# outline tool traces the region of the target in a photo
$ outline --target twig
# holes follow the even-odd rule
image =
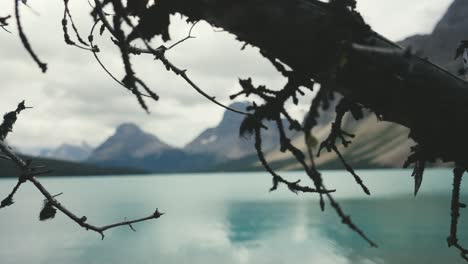
[[[100,50],[97,45],[94,44],[94,30],[97,25],[101,20],[97,19],[93,25],[91,29],[90,34],[88,37],[88,41],[90,42],[91,49],[89,50],[93,53],[94,57],[103,70],[117,83],[131,92],[131,88],[128,87],[116,78],[107,68],[101,60],[98,55],[100,51]],[[140,92],[138,93],[142,96],[151,98],[152,97],[148,95]]]
[[[11,130],[17,119],[17,115],[21,113],[23,110],[28,109],[23,101],[18,106],[16,110],[8,113],[4,116],[4,120],[0,126],[0,151],[4,153],[20,170],[21,174],[17,183],[10,194],[1,202],[0,207],[1,208],[12,205],[13,203],[13,197],[23,183],[27,181],[31,182],[40,192],[46,199],[46,205],[49,209],[53,210],[57,209],[63,213],[80,226],[88,230],[94,231],[100,234],[103,240],[104,238],[104,232],[109,229],[121,226],[127,225],[134,230],[132,224],[161,217],[163,214],[156,209],[154,213],[146,217],[133,220],[120,222],[100,227],[87,223],[87,216],[78,217],[58,201],[56,197],[62,194],[53,195],[44,187],[36,177],[37,176],[50,173],[50,170],[38,170],[43,168],[43,166],[31,166],[31,161],[26,161],[14,153],[3,141]],[[55,211],[51,211],[53,213],[42,219],[52,218],[55,214]]]
[[[11,31],[7,30],[9,29],[5,29],[7,28],[5,27],[9,25],[7,21],[7,20],[11,18],[11,15],[7,15],[9,16],[1,17],[0,18],[0,27],[5,31],[9,33],[11,33]]]
[[[9,195],[3,200],[2,201],[0,205],[0,208],[3,208],[11,205],[14,203],[13,198],[16,193],[21,185],[25,182],[23,181],[25,180],[19,179],[17,183]]]
[[[453,184],[451,206],[451,215],[450,234],[448,238],[447,237],[447,242],[449,247],[454,247],[459,250],[462,258],[468,261],[468,249],[463,247],[459,242],[457,234],[458,232],[458,222],[460,215],[460,209],[466,208],[466,204],[460,203],[460,188],[462,180],[463,175],[466,169],[457,164],[455,170],[454,168]]]
[[[293,182],[287,181],[273,170],[267,162],[262,149],[261,130],[260,126],[255,129],[255,148],[260,161],[266,170],[272,175],[273,179],[273,187],[269,190],[273,191],[278,188],[278,184],[281,183],[287,185],[288,189],[297,194],[298,192],[311,193],[321,193],[319,194],[335,192],[337,190],[315,189],[311,188],[307,186],[303,186],[299,185],[300,180]]]
[[[114,28],[106,18],[106,16],[103,11],[103,6],[99,0],[95,0],[96,6],[94,10],[106,28],[117,40],[116,44],[120,47],[124,62],[127,74],[131,80],[132,72],[129,65],[128,56],[129,55],[124,53],[131,53],[136,55],[143,54],[152,54],[156,59],[161,61],[167,69],[180,76],[193,88],[199,93],[213,103],[229,111],[248,116],[248,113],[235,109],[229,107],[216,100],[216,98],[209,95],[205,92],[190,79],[187,74],[187,70],[181,70],[169,61],[165,56],[165,52],[170,49],[191,38],[192,38],[191,33],[196,24],[195,22],[189,31],[188,36],[169,47],[161,46],[156,49],[152,48],[142,37],[143,42],[146,47],[146,49],[139,48],[130,46],[125,42],[125,38],[116,26],[114,22]],[[128,19],[123,18],[135,31],[135,28]],[[144,108],[145,106],[143,101],[139,99],[140,102]],[[124,9],[122,7],[116,9]],[[128,85],[124,85],[126,88]],[[134,90],[131,91],[135,93]],[[103,66],[101,62],[101,66]]]
[[[338,215],[342,220],[342,223],[346,225],[360,236],[369,243],[370,246],[373,247],[377,248],[379,246],[378,245],[368,238],[363,231],[356,226],[351,220],[350,216],[345,214],[344,212],[339,205],[329,193],[325,194],[329,200],[331,205],[335,210]],[[321,187],[325,188],[324,186]]]
[[[113,228],[121,226],[130,225],[136,223],[158,218],[164,214],[160,213],[157,208],[154,213],[146,217],[141,218],[129,221],[125,221],[103,226],[100,227],[87,223],[87,217],[85,216],[79,217],[73,213],[55,199],[45,188],[38,180],[33,177],[28,179],[29,181],[33,183],[36,187],[43,195],[52,205],[71,219],[79,225],[87,230],[91,230],[96,232],[100,234],[102,239],[104,239],[104,231]]]
[[[187,70],[182,70],[178,68],[169,61],[165,56],[165,52],[167,49],[163,46],[162,46],[156,50],[153,54],[155,55],[155,59],[161,60],[164,65],[165,65],[167,69],[172,71],[177,75],[181,76],[187,83],[199,93],[213,103],[229,111],[248,116],[250,114],[230,107],[223,104],[216,100],[216,98],[211,96],[206,93],[189,78],[187,74]]]
[[[319,148],[317,156],[320,156],[321,151],[325,148],[330,152],[331,151],[335,152],[344,166],[347,171],[353,176],[355,180],[361,187],[364,192],[368,195],[371,195],[369,190],[362,180],[356,173],[352,167],[348,164],[343,156],[336,146],[336,141],[339,137],[344,147],[348,147],[352,142],[346,139],[346,137],[353,138],[356,136],[354,135],[343,131],[341,127],[343,118],[346,112],[350,110],[352,111],[352,103],[343,98],[338,104],[336,108],[336,116],[335,120],[331,126],[331,131],[329,135],[326,140],[322,142]],[[357,114],[354,113],[352,114],[358,116],[363,113]]]
[[[192,32],[195,26],[197,25],[198,21],[194,22],[189,31],[188,35],[184,38],[178,41],[166,49],[169,50],[170,50],[176,46],[184,42],[189,39],[194,38],[196,38],[190,34],[192,33]]]
[[[47,64],[43,63],[32,49],[32,48],[25,34],[24,34],[20,18],[19,9],[19,0],[15,0],[15,14],[19,36],[23,45],[33,59],[39,67],[44,74],[47,70]]]

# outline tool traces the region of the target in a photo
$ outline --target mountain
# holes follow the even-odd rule
[[[58,148],[54,149],[43,150],[39,155],[41,157],[59,160],[72,161],[79,162],[88,159],[93,150],[87,143],[84,142],[80,145],[61,144]]]
[[[230,111],[226,111],[220,123],[215,127],[206,129],[192,141],[185,146],[184,150],[189,153],[197,153],[195,154],[208,153],[214,155],[217,162],[225,162],[231,160],[236,160],[251,155],[255,153],[254,142],[253,138],[244,138],[239,136],[239,128],[245,116]],[[272,150],[279,144],[279,134],[273,122],[264,124],[270,129],[262,131],[263,148],[267,151]],[[240,110],[245,110],[248,105],[248,102],[235,102],[228,107]]]
[[[461,68],[461,60],[454,61],[455,51],[461,40],[468,40],[468,2],[465,0],[455,0],[449,7],[445,14],[435,27],[432,33],[428,35],[417,35],[409,37],[398,43],[405,47],[409,47],[418,54],[423,57],[427,57],[431,61],[449,70],[450,72],[455,73]]]
[[[209,171],[215,169],[218,164],[252,155],[255,151],[253,139],[242,138],[239,134],[239,128],[244,116],[226,110],[220,123],[215,127],[206,129],[191,142],[181,149],[173,147],[163,142],[155,136],[141,130],[137,125],[130,123],[123,124],[118,127],[114,134],[92,152],[87,161],[101,166],[116,167],[137,168],[154,172],[180,172]],[[279,134],[272,124],[264,124],[272,128],[263,132],[263,144],[266,151],[272,150],[279,144]],[[231,108],[243,110],[247,107],[247,102],[230,104]]]
[[[205,170],[213,164],[215,157],[209,154],[203,153],[199,153],[191,154],[171,146],[163,142],[155,136],[141,130],[137,125],[130,123],[125,123],[118,127],[113,135],[93,151],[88,160],[88,162],[102,166],[136,168],[154,172],[180,172]]]
[[[115,133],[93,151],[89,157],[88,160],[95,162],[100,162],[126,158],[133,159],[139,159],[149,155],[153,155],[174,148],[163,142],[155,136],[143,131],[136,125],[132,123],[124,123],[117,127]]]
[[[373,115],[368,115],[357,123],[349,115],[344,119],[344,130],[353,133],[357,136],[348,148],[341,147],[340,150],[347,161],[355,168],[378,168],[401,167],[409,154],[411,146],[416,144],[408,138],[409,130],[394,123],[378,121]],[[420,56],[424,57],[456,74],[461,66],[461,60],[454,61],[455,51],[461,40],[468,40],[468,0],[455,0],[448,9],[446,13],[438,23],[431,34],[411,36],[399,42],[402,47],[409,47]],[[287,153],[282,153],[277,149],[266,152],[266,158],[275,169],[289,170],[300,169],[300,164]],[[236,161],[229,161],[217,167],[221,170],[258,170],[263,168],[256,157],[253,155]],[[344,169],[343,165],[334,153],[325,152],[315,161],[319,168],[326,169]],[[327,137],[330,131],[329,125],[315,128],[313,133],[321,143]],[[303,135],[298,135],[291,142],[306,153]]]

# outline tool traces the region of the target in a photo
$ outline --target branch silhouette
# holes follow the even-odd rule
[[[78,216],[68,209],[55,198],[59,195],[52,195],[36,177],[52,172],[43,166],[32,166],[32,160],[24,160],[19,156],[9,147],[4,143],[5,137],[11,132],[19,114],[23,111],[30,108],[25,106],[25,102],[23,101],[18,104],[17,109],[4,115],[4,119],[0,127],[0,151],[12,162],[17,166],[21,173],[15,186],[12,191],[0,204],[0,209],[14,204],[14,196],[22,184],[28,181],[32,183],[39,191],[44,196],[45,200],[44,207],[41,211],[40,216],[40,220],[45,220],[53,218],[58,210],[82,227],[89,230],[99,233],[104,240],[104,232],[109,229],[121,226],[128,226],[134,231],[132,224],[149,220],[156,219],[164,215],[156,209],[153,213],[145,217],[133,220],[128,220],[103,226],[98,226],[88,223],[86,216]]]
[[[460,187],[463,174],[468,167],[466,152],[468,148],[468,139],[465,134],[468,129],[468,83],[431,62],[414,54],[408,49],[404,49],[373,31],[356,10],[356,0],[333,0],[328,3],[316,0],[260,0],[256,1],[210,0],[160,0],[148,5],[148,1],[129,1],[125,4],[120,0],[93,1],[92,12],[94,23],[87,44],[79,35],[68,6],[68,0],[64,0],[65,8],[62,22],[65,42],[91,52],[105,72],[118,83],[131,91],[145,111],[149,111],[146,101],[147,96],[156,101],[160,98],[134,72],[131,61],[133,55],[151,55],[170,71],[179,76],[201,95],[213,103],[228,110],[246,116],[240,127],[241,136],[254,135],[257,154],[260,161],[273,180],[272,192],[282,184],[295,193],[302,192],[319,194],[319,208],[325,209],[325,197],[344,223],[372,246],[377,247],[341,208],[332,195],[335,190],[328,190],[315,164],[313,154],[315,146],[312,130],[317,123],[320,108],[328,109],[335,93],[343,96],[343,100],[335,108],[336,116],[329,135],[317,148],[318,155],[324,149],[335,154],[365,193],[369,195],[370,191],[336,146],[339,140],[346,148],[355,135],[342,130],[342,119],[348,111],[357,120],[362,119],[362,109],[369,109],[380,119],[396,123],[411,128],[410,137],[417,143],[404,166],[414,166],[414,195],[420,190],[426,165],[439,160],[456,163],[453,180],[450,235],[447,241],[449,245],[458,249],[464,259],[468,261],[467,252],[457,240],[459,211],[466,206],[460,202]],[[189,77],[186,70],[179,69],[167,58],[166,53],[191,38],[194,25],[201,20],[235,35],[238,40],[259,48],[260,52],[288,82],[280,90],[272,90],[263,85],[254,86],[251,78],[239,80],[241,90],[229,98],[256,96],[262,100],[261,104],[254,103],[245,111],[229,108],[208,94]],[[275,122],[280,138],[281,152],[288,152],[301,166],[305,174],[310,178],[312,187],[300,185],[300,181],[287,181],[272,169],[262,150],[262,136],[263,122]],[[148,218],[101,227],[90,226],[62,207],[50,193],[43,191],[35,176],[45,173],[40,170],[34,171],[28,162],[22,160],[3,144],[0,148],[8,159],[16,163],[25,172],[11,193],[1,204],[11,205],[14,195],[23,181],[32,181],[47,199],[43,209],[57,208],[81,226],[102,234],[105,229],[126,224],[133,229],[131,224]],[[106,29],[119,49],[125,74],[121,81],[111,73],[98,57],[99,48],[94,41],[94,29],[101,22],[101,35]],[[187,36],[168,47],[164,45],[152,46],[152,37],[160,36],[165,43],[170,40],[169,27],[171,14],[183,14],[192,25]],[[285,104],[290,101],[297,105],[300,97],[310,92],[317,92],[315,98],[311,101],[309,111],[302,123],[291,117]],[[15,7],[17,24],[21,41],[36,63],[45,71],[46,67],[33,51],[23,31],[20,20],[17,0]],[[293,145],[287,136],[286,129],[303,132],[307,147],[308,160],[302,150]],[[73,41],[68,32],[68,20],[78,41]],[[8,17],[0,18],[0,26],[5,29]],[[456,53],[459,57],[465,48],[463,41]],[[113,9],[113,15],[103,11],[107,7]],[[156,211],[149,219],[161,216]],[[399,100],[397,104],[388,98]],[[135,41],[144,48],[136,47]],[[289,128],[284,124],[285,120],[289,123]]]

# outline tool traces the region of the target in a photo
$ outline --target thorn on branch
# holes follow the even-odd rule
[[[1,17],[0,18],[0,27],[5,31],[9,33],[11,33],[7,28],[6,30],[6,26],[10,25],[9,24],[8,21],[11,17],[11,15],[7,15],[9,16]]]
[[[407,168],[414,163],[414,168],[411,176],[414,177],[414,183],[415,181],[414,190],[414,195],[416,196],[422,184],[425,167],[426,162],[434,162],[435,160],[432,154],[428,151],[420,144],[415,146],[411,147],[412,154],[408,157],[403,166],[403,168]]]
[[[157,208],[153,214],[153,217],[156,218],[158,218],[162,216],[163,215],[165,214],[160,212],[159,212]]]

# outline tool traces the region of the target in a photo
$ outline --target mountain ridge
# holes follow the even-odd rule
[[[80,145],[76,145],[64,143],[58,147],[54,149],[44,149],[40,152],[38,156],[40,157],[66,161],[79,162],[86,160],[94,149],[85,142]]]
[[[222,119],[217,125],[202,132],[182,148],[173,147],[160,140],[155,136],[143,131],[136,125],[132,123],[125,123],[118,126],[113,134],[94,150],[87,161],[101,166],[130,167],[138,168],[155,172],[174,172],[207,171],[213,170],[218,164],[252,155],[255,151],[252,139],[243,138],[239,136],[239,128],[244,116],[226,110]],[[279,143],[279,133],[274,129],[269,129],[264,134],[263,142],[266,150],[273,150]],[[248,102],[235,102],[229,106],[236,109],[244,109],[248,106]]]

